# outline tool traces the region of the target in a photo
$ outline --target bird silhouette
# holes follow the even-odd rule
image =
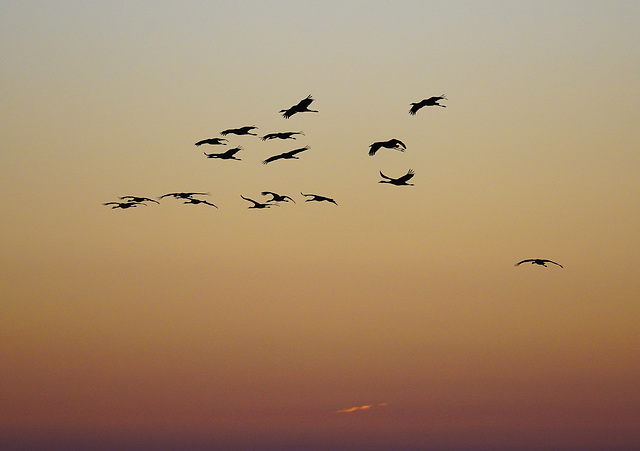
[[[173,193],[168,193],[163,195],[159,197],[161,199],[165,197],[173,197],[177,199],[188,199],[195,195],[210,195],[210,193],[188,192],[175,192]]]
[[[127,202],[142,203],[147,201],[150,202],[154,202],[159,204],[160,203],[156,200],[145,197],[141,197],[128,195],[126,196],[119,197],[119,199],[129,201]]]
[[[258,128],[255,126],[245,126],[239,128],[223,130],[223,131],[219,133],[223,136],[225,136],[229,134],[242,135],[249,135],[258,136],[254,133],[250,133],[252,132],[250,131]]]
[[[242,149],[241,145],[237,147],[228,149],[224,152],[220,153],[208,153],[204,152],[204,155],[208,158],[227,159],[231,159],[240,161],[241,160],[234,155]]]
[[[389,149],[398,150],[402,152],[407,149],[404,143],[397,139],[391,139],[386,141],[375,142],[368,147],[370,147],[369,154],[371,156],[375,155],[376,152],[381,148],[385,148]]]
[[[287,202],[290,200],[294,203],[296,202],[290,197],[285,195],[281,195],[273,192],[268,191],[264,191],[260,193],[264,196],[270,195],[272,198],[267,200],[267,202]]]
[[[228,140],[224,138],[208,138],[210,139],[206,139],[196,142],[195,145],[198,146],[205,144],[214,145],[226,145],[226,142],[228,142]]]
[[[138,202],[106,202],[108,203],[103,203],[103,205],[113,205],[111,209],[118,209],[116,208],[125,209],[135,207],[140,206],[138,205],[146,206],[146,204]]]
[[[284,109],[280,111],[285,119],[289,118],[293,115],[297,113],[306,112],[319,112],[316,110],[312,110],[308,108],[310,104],[315,100],[310,95],[302,100],[297,104],[292,106],[288,109]]]
[[[409,171],[404,175],[398,178],[392,178],[385,175],[380,171],[380,175],[385,179],[378,182],[381,183],[387,183],[398,186],[404,185],[405,186],[412,186],[414,185],[406,182],[411,179],[414,175],[414,171],[410,168]]]
[[[523,263],[530,262],[533,264],[540,265],[546,267],[546,263],[551,263],[563,268],[563,266],[558,263],[555,262],[547,259],[525,259],[515,264],[514,266],[518,266]]]
[[[309,149],[310,148],[308,145],[304,147],[272,156],[266,159],[261,163],[267,164],[273,161],[281,159],[300,159],[296,155],[300,153]]]
[[[310,194],[312,193],[306,194],[301,192],[302,196],[308,197],[305,201],[305,202],[309,202],[313,201],[320,202],[324,201],[332,203],[336,205],[338,205],[336,201],[333,199],[328,197],[315,194]]]
[[[298,135],[296,134],[304,135],[304,133],[302,132],[275,132],[277,133],[273,133],[267,134],[261,138],[263,141],[275,139],[297,139],[292,135]]]
[[[218,208],[216,205],[205,200],[194,198],[189,197],[185,199],[184,204],[192,204],[194,205],[203,204],[211,206]]]
[[[254,204],[248,207],[250,209],[260,209],[269,208],[274,205],[278,206],[276,205],[278,204],[261,203],[254,200],[246,197],[242,195],[240,195],[240,197],[248,201],[253,203]]]
[[[428,106],[432,106],[447,107],[438,103],[439,100],[448,100],[444,94],[440,96],[436,96],[428,98],[416,103],[411,103],[412,107],[410,109],[409,114],[414,115],[423,107]]]

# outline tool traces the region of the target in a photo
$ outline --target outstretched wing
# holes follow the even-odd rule
[[[246,197],[242,195],[240,195],[240,197],[248,201],[253,203],[255,205],[259,205],[260,203],[252,199]]]
[[[283,158],[283,156],[286,154],[279,154],[277,155],[276,155],[269,157],[261,162],[264,164],[267,164],[273,161]]]
[[[307,108],[314,100],[310,94],[309,96],[299,102],[294,108],[297,110],[299,109],[303,110]]]
[[[380,171],[379,174],[380,172],[381,177],[382,177],[388,180],[394,180],[394,179],[390,177],[385,175]]]
[[[369,156],[374,156],[377,151],[381,148],[382,144],[381,142],[375,142],[370,145]]]
[[[390,140],[390,143],[396,147],[401,145],[402,149],[406,149],[406,145],[401,141],[397,139],[394,139]]]
[[[546,262],[554,264],[562,268],[564,267],[560,264],[550,260],[546,260],[545,258],[544,262]]]
[[[295,149],[284,154],[291,156],[292,156],[307,150],[311,147],[308,146],[305,146],[305,147],[297,149]]]
[[[411,115],[415,115],[424,105],[424,99],[423,101],[415,103],[411,103],[412,106],[411,107],[409,111],[410,116]]]
[[[536,260],[534,259],[526,259],[524,260],[523,260],[515,264],[514,266],[518,266],[523,263],[532,262]]]
[[[408,169],[410,170],[403,176],[397,179],[398,182],[405,182],[409,180],[415,175],[413,170],[412,169]]]

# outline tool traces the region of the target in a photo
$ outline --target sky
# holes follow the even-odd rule
[[[271,1],[132,1],[90,2],[4,1],[0,7],[1,167],[0,342],[0,445],[5,449],[244,449],[294,450],[638,449],[640,445],[640,318],[638,256],[640,252],[640,112],[640,3],[631,1]],[[105,204],[128,194],[156,199],[170,192],[203,192],[216,207],[186,204],[169,196],[136,208],[114,209]],[[227,146],[194,146],[196,141],[251,124],[258,136],[227,135]],[[295,201],[255,210],[240,195],[264,202],[262,190],[286,194]],[[286,120],[278,113],[312,94],[315,113],[299,113]],[[379,172],[396,177],[415,170],[412,187],[382,184]],[[370,143],[400,138],[406,151],[383,149],[369,157]],[[202,154],[237,146],[241,161],[209,159]],[[443,94],[442,107],[425,107],[411,117],[410,103]],[[260,164],[267,157],[308,145],[298,159]],[[294,140],[260,140],[266,133],[304,131]],[[324,194],[338,203],[306,202],[301,193]],[[514,263],[531,258],[553,259],[560,267]]]

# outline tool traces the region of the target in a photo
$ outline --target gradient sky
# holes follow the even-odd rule
[[[4,1],[0,7],[1,110],[0,399],[0,445],[5,449],[457,449],[640,449],[640,273],[637,266],[640,253],[640,3],[632,1],[267,1],[202,1]],[[229,136],[231,146],[242,145],[241,161],[208,160],[194,142],[243,125],[257,125],[259,135],[279,131],[305,131],[296,141],[264,141],[252,136]],[[172,191],[205,191],[219,208],[186,206],[171,198],[136,209],[114,210],[101,204],[125,195],[156,197]],[[297,201],[266,210],[250,210],[240,194],[260,200],[262,190],[283,192]],[[277,113],[311,94],[318,113],[299,114],[285,120]],[[379,171],[398,176],[411,168],[416,172],[411,188],[379,184]],[[400,138],[408,150],[367,156],[369,143]],[[446,108],[425,108],[410,117],[409,103],[444,93]],[[269,155],[309,145],[299,160],[259,164]],[[329,195],[340,204],[305,203],[301,191]],[[565,268],[513,264],[532,257],[553,259]]]

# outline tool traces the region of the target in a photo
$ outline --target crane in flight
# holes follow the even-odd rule
[[[228,142],[228,140],[224,138],[208,138],[210,139],[206,139],[196,142],[195,144],[196,146],[200,146],[204,144],[215,145],[226,145],[226,142]]]
[[[194,198],[189,197],[185,199],[184,204],[189,204],[194,205],[203,204],[211,206],[218,208],[216,205],[205,200]]]
[[[210,193],[190,192],[176,192],[172,193],[168,193],[163,195],[158,198],[161,199],[165,197],[173,197],[177,199],[189,199],[193,197],[191,196],[198,195],[210,195]]]
[[[111,209],[115,209],[119,208],[122,209],[126,209],[136,207],[140,205],[145,206],[146,206],[146,204],[138,202],[106,202],[108,203],[103,203],[103,205],[112,205]]]
[[[270,133],[265,135],[261,138],[263,141],[275,139],[297,139],[292,135],[304,135],[304,133],[302,132],[277,132],[275,133]]]
[[[158,201],[150,198],[127,195],[128,196],[123,196],[118,199],[124,200],[128,202],[139,203],[150,202],[159,203]]]
[[[524,263],[530,262],[532,264],[538,265],[546,267],[546,263],[551,263],[563,268],[563,266],[558,263],[555,262],[547,259],[525,259],[515,264],[514,266],[518,266]]]
[[[204,155],[208,158],[227,159],[227,160],[231,159],[240,161],[241,159],[235,157],[235,154],[241,150],[242,150],[242,146],[236,146],[238,147],[228,149],[224,152],[220,153],[208,153],[204,152]]]
[[[406,145],[398,139],[389,139],[391,140],[375,142],[370,145],[369,155],[374,156],[377,151],[381,148],[385,148],[389,149],[396,150],[403,152],[406,150]]]
[[[268,191],[264,191],[260,193],[264,196],[271,196],[271,199],[268,199],[267,202],[287,202],[290,200],[294,203],[296,202],[290,197],[286,195],[282,195],[272,192]]]
[[[248,135],[257,136],[257,134],[253,133],[250,131],[258,128],[255,126],[243,126],[245,127],[227,129],[220,132],[221,136],[225,136],[229,134],[242,135]]]
[[[267,164],[274,161],[281,159],[299,159],[298,154],[311,148],[308,145],[302,148],[296,149],[269,157],[262,162],[263,164]]]
[[[411,103],[412,106],[409,111],[409,115],[414,115],[422,108],[426,106],[437,106],[445,108],[447,107],[438,103],[438,101],[443,100],[448,100],[444,93],[440,96],[434,96],[415,103]]]
[[[392,178],[385,175],[380,171],[380,175],[386,180],[380,180],[379,183],[387,183],[398,186],[411,186],[415,185],[411,183],[406,183],[415,175],[413,170],[410,168],[406,174],[398,178]]]
[[[325,196],[314,194],[310,194],[312,193],[306,194],[301,192],[301,194],[308,198],[304,201],[307,202],[312,202],[310,201],[322,202],[324,201],[332,203],[336,205],[338,205],[336,201],[333,199]]]
[[[287,109],[284,109],[279,111],[283,116],[286,119],[290,118],[293,115],[297,113],[308,112],[319,112],[316,110],[312,110],[308,108],[309,106],[314,100],[310,94],[309,96]]]
[[[246,197],[242,195],[240,195],[240,197],[254,204],[248,207],[250,209],[260,209],[269,208],[274,205],[278,206],[276,205],[278,204],[262,203]]]

